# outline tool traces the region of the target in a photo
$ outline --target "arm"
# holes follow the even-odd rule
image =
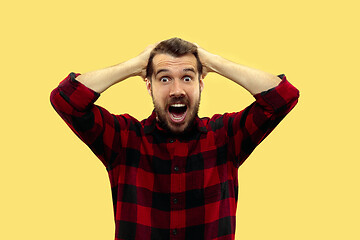
[[[144,77],[145,75],[146,68],[151,50],[156,46],[154,45],[150,45],[140,54],[134,58],[127,61],[114,66],[82,74],[76,77],[76,80],[96,92],[101,93],[111,86],[128,78],[134,76],[140,76]]]
[[[127,134],[123,129],[127,129],[128,124],[137,120],[126,114],[124,115],[113,115],[103,108],[94,104],[102,92],[112,85],[125,79],[128,77],[138,75],[144,77],[149,53],[152,49],[150,45],[145,51],[135,58],[121,64],[108,68],[88,73],[81,75],[72,73],[63,80],[52,92],[50,98],[51,103],[55,110],[71,129],[96,155],[107,167],[114,159],[118,153],[112,151],[112,146],[116,145],[120,146],[123,136]]]
[[[231,80],[240,85],[249,91],[253,95],[267,90],[277,86],[281,82],[280,78],[274,75],[255,69],[238,64],[234,63],[219,56],[206,51],[200,47],[198,47],[198,53],[202,63],[205,68],[205,72],[215,72]]]
[[[239,167],[252,152],[272,131],[297,103],[299,95],[299,91],[287,81],[284,75],[279,77],[254,69],[231,62],[219,56],[210,53],[198,47],[198,51],[200,59],[204,67],[204,75],[208,72],[215,72],[235,82],[243,87],[253,94],[256,101],[240,112],[228,113],[216,116],[216,118],[221,118],[226,130],[226,134],[228,138],[228,152],[233,154],[231,158],[234,162],[235,166]]]

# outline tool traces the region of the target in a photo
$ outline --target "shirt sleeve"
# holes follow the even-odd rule
[[[100,94],[92,90],[76,80],[75,77],[81,74],[70,73],[51,93],[50,97],[50,101],[55,110],[71,129],[95,154],[104,164],[107,168],[112,155],[114,155],[112,148],[113,144],[119,144],[121,140],[120,135],[120,129],[124,129],[127,125],[127,121],[125,117],[111,114],[105,109],[93,103],[99,98]]]
[[[299,96],[299,91],[287,81],[285,75],[278,75],[282,80],[277,87],[254,95],[256,101],[242,111],[237,113],[224,114],[224,122],[227,126],[227,133],[229,141],[228,146],[231,153],[236,155],[231,159],[235,159],[235,164],[238,168],[253,151],[263,140],[297,104]]]

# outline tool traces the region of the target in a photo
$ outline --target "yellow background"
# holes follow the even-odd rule
[[[1,97],[0,226],[0,239],[113,240],[114,228],[110,188],[105,169],[92,153],[70,130],[50,106],[49,97],[51,91],[71,71],[84,72],[110,66],[136,56],[149,44],[176,36],[195,42],[207,50],[231,60],[276,74],[285,73],[289,81],[301,91],[299,104],[255,151],[239,170],[240,185],[236,235],[237,239],[255,240],[266,239],[360,239],[359,154],[359,101],[357,95],[359,91],[359,4],[355,1],[316,1],[312,0],[296,1],[275,0],[241,1],[98,1],[48,1],[35,0],[2,3],[0,10],[1,34]],[[246,91],[216,74],[209,74],[206,79],[199,116],[242,110],[254,99]],[[103,94],[97,103],[116,113],[129,113],[142,120],[153,110],[151,101],[140,78],[132,78],[111,88]]]

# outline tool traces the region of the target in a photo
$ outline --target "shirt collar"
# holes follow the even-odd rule
[[[151,134],[156,128],[160,130],[161,131],[165,131],[158,123],[156,119],[156,113],[154,109],[152,113],[147,119],[144,119],[143,122],[144,130],[145,134]],[[203,133],[207,133],[207,129],[202,120],[196,114],[194,121],[195,126],[196,124],[196,128],[199,132]]]

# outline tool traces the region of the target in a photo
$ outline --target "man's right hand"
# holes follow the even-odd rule
[[[140,72],[135,73],[135,76],[141,76],[145,81],[146,74],[146,70],[147,66],[151,51],[156,47],[158,43],[154,43],[156,44],[152,44],[146,47],[143,52],[142,52],[136,57],[134,58],[137,60],[140,67]]]

